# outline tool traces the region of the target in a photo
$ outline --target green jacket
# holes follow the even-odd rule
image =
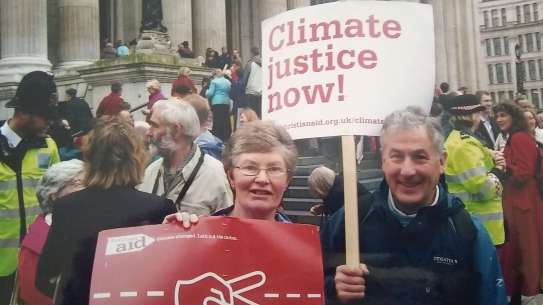
[[[505,239],[503,215],[502,200],[501,196],[502,188],[498,178],[491,171],[495,165],[490,151],[481,144],[477,139],[467,132],[457,130],[453,130],[450,134],[445,143],[445,147],[447,154],[447,159],[445,167],[445,174],[449,192],[460,198],[465,205],[468,212],[480,218],[492,239],[494,245],[499,245],[503,244]]]

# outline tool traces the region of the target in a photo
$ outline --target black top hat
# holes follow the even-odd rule
[[[469,94],[459,95],[451,99],[448,110],[451,114],[456,115],[465,115],[480,112],[486,109],[480,104],[478,99],[475,95]]]
[[[6,108],[13,108],[32,114],[43,116],[47,118],[52,118],[56,113],[56,108],[58,101],[56,86],[53,75],[47,73],[42,71],[33,71],[24,76],[18,86],[14,97],[6,104]]]

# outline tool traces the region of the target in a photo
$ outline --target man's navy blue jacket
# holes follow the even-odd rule
[[[421,208],[414,219],[406,226],[402,226],[388,206],[389,187],[384,180],[380,187],[375,193],[363,198],[360,203],[367,210],[360,215],[360,241],[361,257],[371,273],[366,278],[366,295],[362,304],[400,304],[404,305],[425,304],[456,304],[460,305],[475,304],[506,304],[503,282],[497,261],[495,251],[484,228],[477,221],[472,222],[459,199],[448,194],[446,187],[440,184],[440,195],[436,205]],[[321,235],[325,265],[327,298],[332,299],[336,296],[334,283],[335,267],[345,263],[344,208],[335,213],[322,230]],[[466,234],[471,229],[474,234]]]

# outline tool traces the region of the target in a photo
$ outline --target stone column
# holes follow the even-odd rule
[[[260,47],[261,43],[261,17],[260,6],[262,5],[262,1],[250,1],[251,3],[251,7],[250,5],[252,17],[251,20],[252,34],[251,39],[252,43],[251,46],[256,46]],[[248,60],[251,56],[250,52],[249,52],[245,55]]]
[[[162,0],[163,18],[163,25],[168,28],[168,32],[172,43],[172,48],[177,48],[177,45],[183,41],[188,41],[191,47],[193,43],[192,34],[193,23],[192,25],[191,0]],[[226,31],[226,26],[223,30]]]
[[[450,86],[452,91],[457,89],[459,85],[459,80],[458,65],[459,59],[457,53],[457,43],[459,38],[455,29],[456,29],[457,25],[455,15],[455,5],[454,0],[447,0],[443,2],[444,7],[443,11],[445,31],[445,40],[446,44],[447,56],[448,76],[446,81],[448,82]]]
[[[240,50],[242,58],[242,62],[245,63],[250,57],[250,49],[253,44],[253,33],[252,18],[256,17],[252,14],[252,10],[251,6],[252,2],[251,0],[239,0],[239,12],[240,17],[239,21],[240,25],[240,39],[241,45]]]
[[[209,47],[213,48],[220,53],[221,47],[226,46],[226,9],[224,0],[197,0],[192,3],[193,36],[193,49],[196,56],[205,56],[205,50]]]
[[[98,0],[59,0],[59,32],[60,36],[59,55],[60,67],[65,68],[90,64],[99,59],[99,19]]]
[[[138,38],[142,17],[142,0],[114,0],[114,9],[113,13],[114,17],[114,36],[111,43],[115,43],[116,40],[121,40],[128,44],[132,39]]]
[[[286,11],[287,9],[287,0],[262,0],[258,2],[260,3],[259,12],[260,21],[276,15]]]
[[[241,37],[240,4],[240,0],[230,0],[230,10],[231,14],[230,19],[231,45],[229,47],[233,50],[238,49],[236,50],[241,50]]]
[[[311,1],[309,0],[288,0],[287,2],[287,6],[289,10],[297,8],[309,6],[311,5]]]
[[[0,82],[18,82],[25,73],[35,70],[51,71],[51,65],[47,56],[47,0],[0,0],[0,40],[1,49],[0,72]]]
[[[447,46],[443,6],[443,0],[433,0],[429,3],[432,5],[434,16],[435,47],[436,73],[436,85],[437,85],[443,82],[448,82],[448,74],[447,53],[446,44]]]

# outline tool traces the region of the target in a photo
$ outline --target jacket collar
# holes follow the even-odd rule
[[[439,197],[436,204],[433,206],[422,207],[417,213],[417,216],[428,211],[435,215],[440,215],[444,217],[448,217],[456,213],[460,209],[464,207],[463,203],[457,198],[449,194],[443,174],[440,178],[438,185],[439,191]],[[388,206],[388,200],[389,188],[388,184],[384,178],[378,189],[374,192],[376,206],[388,212],[392,213]]]

